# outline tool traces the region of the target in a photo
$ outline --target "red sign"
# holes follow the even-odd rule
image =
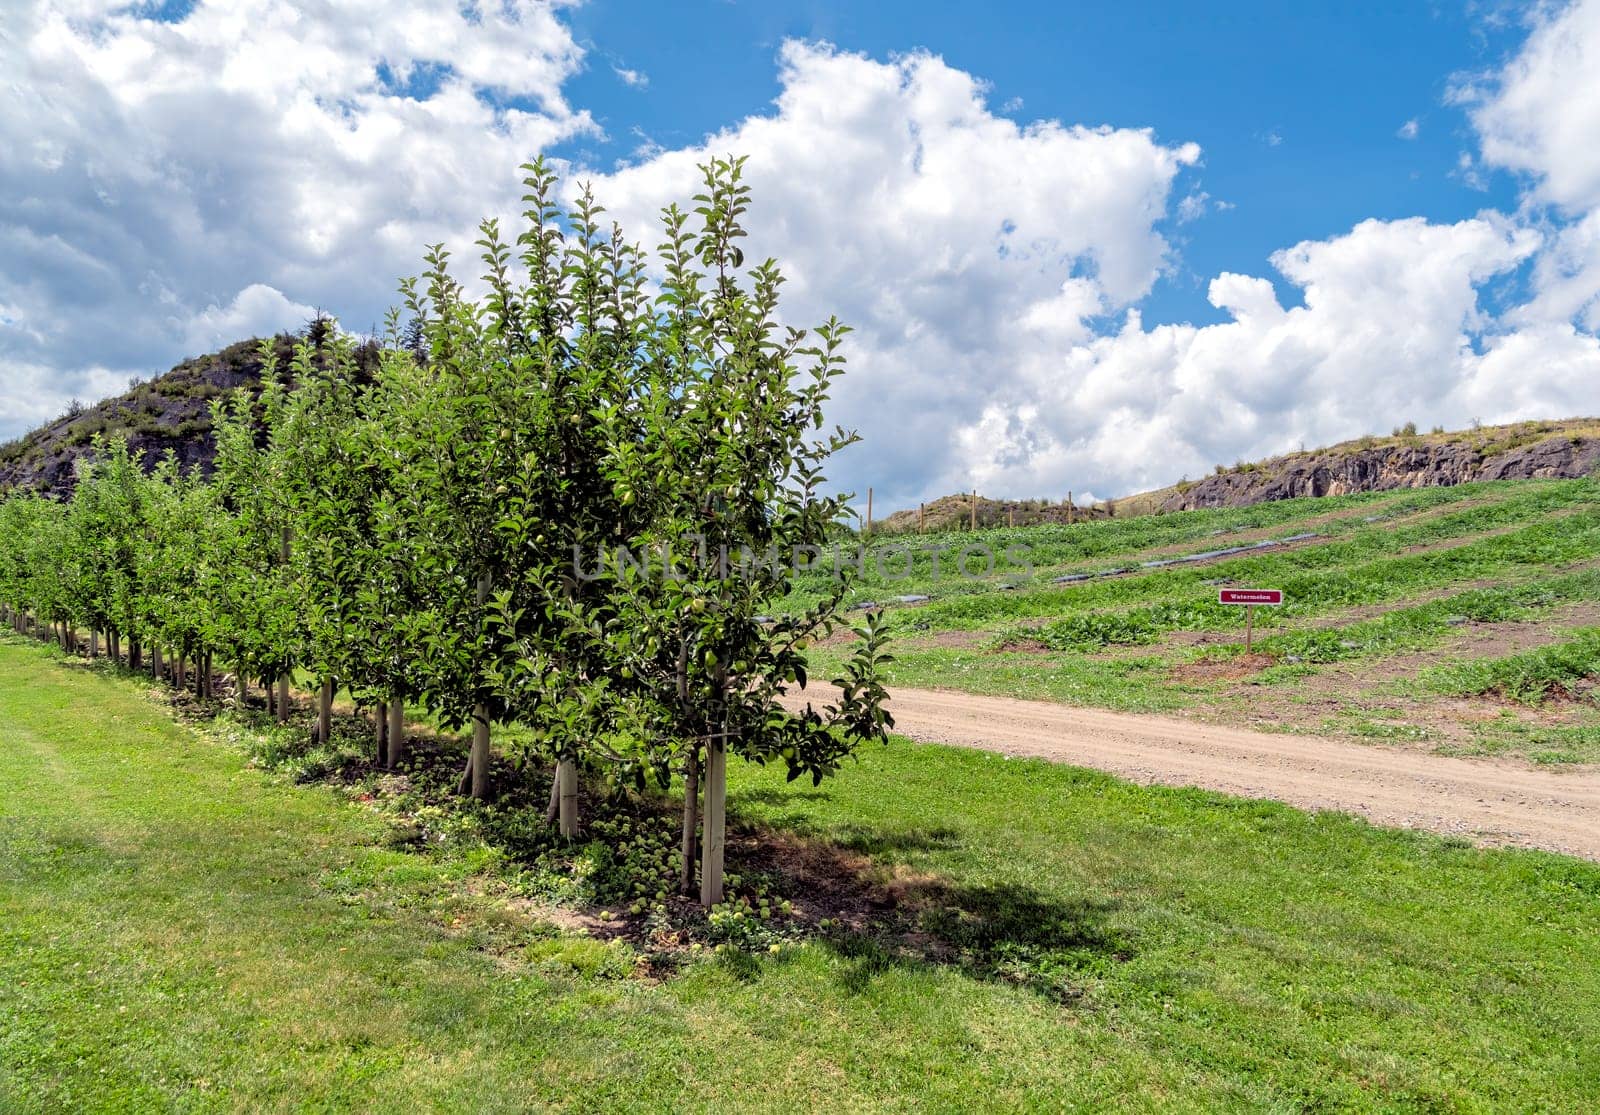
[[[1283,603],[1283,590],[1265,589],[1230,589],[1224,588],[1219,590],[1219,604],[1279,606]]]

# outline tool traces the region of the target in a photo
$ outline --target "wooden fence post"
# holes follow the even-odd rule
[[[978,503],[978,494],[976,489],[972,490],[970,516],[970,529],[974,531],[977,529]]]
[[[918,518],[918,533],[925,533],[925,503],[919,503]]]
[[[865,535],[871,536],[873,525],[873,488],[869,485],[867,496],[867,511]]]

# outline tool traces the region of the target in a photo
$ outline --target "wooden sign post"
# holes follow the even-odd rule
[[[1246,610],[1246,654],[1252,653],[1253,645],[1253,611],[1255,606],[1281,606],[1283,602],[1283,591],[1274,589],[1224,589],[1219,589],[1218,600],[1219,604],[1244,606]]]

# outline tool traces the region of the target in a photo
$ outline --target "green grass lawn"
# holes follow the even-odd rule
[[[0,641],[0,1109],[768,1110],[1227,1109],[1595,1110],[1600,1107],[1600,866],[1544,854],[1482,851],[1454,842],[1195,791],[1140,788],[1072,768],[897,741],[815,790],[761,770],[735,770],[730,799],[739,824],[837,852],[852,873],[840,886],[901,890],[903,933],[835,932],[767,954],[707,957],[663,979],[637,977],[630,949],[563,933],[508,906],[485,858],[402,847],[372,810],[248,765],[240,741],[180,724],[134,680],[62,662],[46,649]]]

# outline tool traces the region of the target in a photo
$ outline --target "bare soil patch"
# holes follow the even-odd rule
[[[1270,655],[1257,653],[1230,659],[1200,660],[1175,665],[1169,672],[1169,679],[1180,684],[1205,683],[1243,679],[1255,676],[1262,670],[1276,664],[1276,659]]]
[[[916,650],[941,649],[975,649],[986,645],[993,638],[989,632],[978,630],[939,630],[905,635],[897,635],[895,642],[897,648]]]
[[[1010,653],[1043,654],[1055,653],[1055,649],[1040,639],[1029,636],[1019,636],[1010,637],[997,649],[1001,652]]]

